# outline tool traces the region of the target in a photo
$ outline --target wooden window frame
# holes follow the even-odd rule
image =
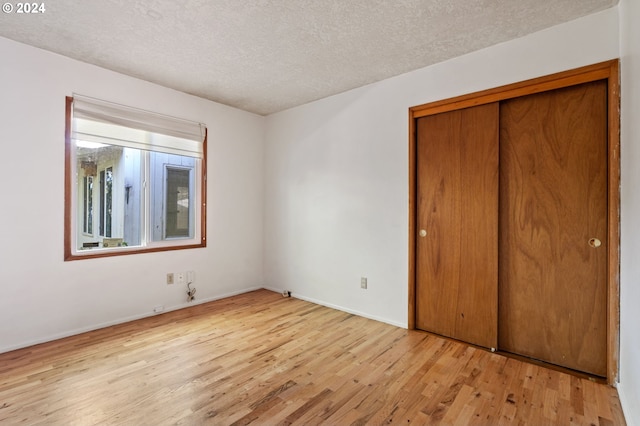
[[[620,274],[620,87],[619,59],[613,59],[608,61],[473,93],[428,103],[409,108],[409,225],[408,252],[409,256],[408,297],[408,329],[416,329],[416,225],[417,155],[416,120],[421,117],[499,101],[600,80],[606,80],[608,85],[608,219],[607,306],[607,383],[614,386],[618,381],[619,362]]]
[[[65,111],[65,169],[64,182],[65,188],[64,205],[64,261],[83,260],[137,254],[189,249],[206,247],[206,229],[207,159],[207,129],[204,134],[202,158],[200,172],[196,177],[200,182],[199,206],[200,212],[200,235],[199,242],[192,244],[180,244],[178,239],[174,245],[170,241],[166,245],[149,247],[128,247],[124,250],[106,250],[83,255],[73,254],[72,245],[76,243],[76,229],[73,229],[73,217],[74,213],[72,203],[72,191],[76,190],[74,183],[76,178],[72,175],[73,168],[72,163],[74,145],[71,137],[72,129],[72,109],[73,97],[67,96]]]

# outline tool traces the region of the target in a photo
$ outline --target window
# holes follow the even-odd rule
[[[205,247],[205,212],[206,128],[201,124],[152,113],[80,96],[67,97],[65,184],[65,260],[71,260],[145,252],[200,247]]]

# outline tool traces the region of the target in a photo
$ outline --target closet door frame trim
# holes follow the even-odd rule
[[[408,314],[408,329],[416,329],[416,250],[417,228],[416,219],[417,195],[417,145],[416,120],[421,117],[504,100],[527,95],[600,80],[607,80],[608,90],[607,96],[608,132],[608,220],[607,302],[607,382],[614,386],[618,381],[619,355],[619,313],[620,239],[620,89],[619,60],[615,59],[596,64],[469,94],[419,105],[409,108],[409,221]]]

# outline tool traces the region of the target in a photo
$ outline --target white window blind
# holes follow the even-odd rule
[[[150,112],[78,95],[74,95],[72,106],[72,139],[79,141],[122,146],[142,150],[160,152],[199,158],[203,157],[203,148],[206,130],[204,124]]]

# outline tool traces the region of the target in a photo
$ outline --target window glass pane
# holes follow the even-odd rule
[[[94,234],[93,233],[93,176],[89,175],[90,176],[84,176],[83,181],[83,206],[84,210],[83,215],[83,233],[90,235]]]
[[[138,246],[142,244],[143,231],[144,200],[143,202],[144,192],[144,160],[145,152],[135,149],[125,148],[123,151],[123,160],[124,170],[122,187],[123,189],[123,209],[124,213],[123,222],[123,241],[125,246]]]
[[[140,245],[141,241],[142,193],[142,151],[119,146],[78,142],[76,146],[76,159],[80,199],[78,217],[82,219],[79,224],[82,232],[77,233],[77,249],[82,250]]]
[[[101,213],[102,222],[104,225],[101,229],[101,236],[108,237],[112,237],[112,220],[113,198],[113,168],[110,167],[101,172],[101,196],[102,200],[101,209]]]
[[[156,152],[150,152],[150,197],[151,237],[152,241],[160,241],[170,239],[193,238],[195,213],[193,206],[195,198],[195,191],[193,183],[194,173],[200,159],[192,157]]]
[[[185,169],[167,168],[166,201],[166,238],[177,237],[190,237],[190,232],[189,221],[190,223],[189,202],[190,195],[189,188],[189,179],[190,171]]]

